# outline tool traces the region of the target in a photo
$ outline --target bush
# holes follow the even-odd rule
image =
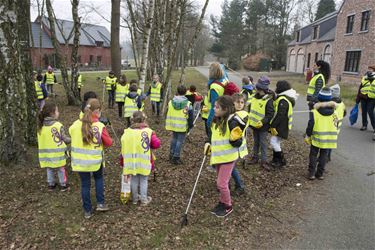
[[[263,60],[268,60],[271,58],[265,54],[259,52],[253,55],[247,55],[243,60],[243,65],[245,69],[252,71],[260,71],[260,67],[262,59]]]

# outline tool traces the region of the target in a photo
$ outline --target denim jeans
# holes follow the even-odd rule
[[[143,201],[147,201],[147,197],[148,181],[148,176],[141,175],[137,174],[138,175],[132,175],[131,178],[131,189],[132,197],[133,201],[137,201],[139,200]]]
[[[67,177],[65,167],[61,167],[57,168],[46,168],[47,172],[47,179],[48,185],[52,186],[55,185],[55,172],[57,172],[58,177],[60,185],[63,186],[65,186],[67,182]]]
[[[185,139],[186,133],[187,132],[173,132],[173,133],[170,150],[170,155],[174,157],[178,158],[180,157],[180,153]]]
[[[238,188],[243,188],[244,186],[240,177],[239,171],[237,169],[235,165],[232,171],[231,175],[235,183],[235,187]]]
[[[92,173],[95,181],[96,197],[97,204],[104,204],[104,184],[103,171],[103,167],[101,166],[99,170],[95,172],[82,172],[78,172],[80,176],[81,182],[81,194],[83,203],[83,207],[84,211],[89,212],[92,210],[91,199],[90,191],[91,185],[91,173]]]
[[[326,163],[327,161],[328,153],[330,149],[322,149],[311,145],[309,157],[309,175],[314,175],[318,177],[322,176],[324,172]],[[318,156],[319,153],[319,158]]]
[[[113,107],[115,98],[114,91],[112,90],[108,90],[108,105],[109,107]]]
[[[268,132],[264,131],[260,131],[256,129],[253,129],[253,137],[254,141],[253,152],[253,158],[259,159],[259,147],[261,150],[261,159],[262,161],[266,161],[267,159],[267,136]]]
[[[53,84],[46,84],[46,86],[48,94],[53,94]]]
[[[152,112],[154,114],[156,113],[158,117],[160,114],[160,102],[152,101],[151,100]]]

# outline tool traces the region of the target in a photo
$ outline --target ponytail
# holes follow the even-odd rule
[[[47,117],[51,117],[56,112],[57,104],[51,101],[46,101],[46,102],[41,111],[39,112],[38,117],[38,133],[40,133],[44,123],[44,119]]]
[[[82,131],[81,129],[82,134],[83,144],[87,145],[93,142],[94,135],[93,134],[92,127],[93,119],[92,121],[93,112],[96,110],[102,108],[98,99],[89,99],[84,109],[84,114],[81,120],[82,122]]]

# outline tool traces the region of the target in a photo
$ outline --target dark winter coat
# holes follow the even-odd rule
[[[289,121],[288,117],[289,103],[285,100],[280,100],[275,116],[271,123],[270,127],[276,129],[278,133],[277,137],[278,136],[284,139],[288,139],[289,129],[288,125]],[[285,96],[291,103],[293,108],[295,104],[296,103],[294,99],[287,96]]]

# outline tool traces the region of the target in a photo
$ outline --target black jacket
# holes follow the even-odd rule
[[[321,115],[326,116],[332,115],[334,112],[336,104],[334,101],[329,101],[331,102],[319,102],[314,105],[314,109],[316,109]],[[315,123],[314,120],[313,112],[310,112],[310,115],[307,128],[306,129],[306,135],[310,137],[312,135],[314,124]]]
[[[228,126],[231,132],[234,128],[239,127],[243,132],[245,128],[248,121],[248,117],[245,117],[245,119],[241,119],[237,114],[233,114],[233,116],[228,119]],[[234,141],[230,141],[230,144],[234,147],[240,147],[242,144],[243,139],[241,138]]]
[[[284,100],[280,100],[277,110],[277,112],[270,126],[271,128],[275,128],[277,130],[278,134],[277,136],[282,137],[280,138],[286,139],[288,138],[289,130],[288,125],[289,121],[288,116],[289,104],[288,102]],[[294,99],[287,96],[285,96],[291,103],[293,108],[295,104],[296,103]]]

